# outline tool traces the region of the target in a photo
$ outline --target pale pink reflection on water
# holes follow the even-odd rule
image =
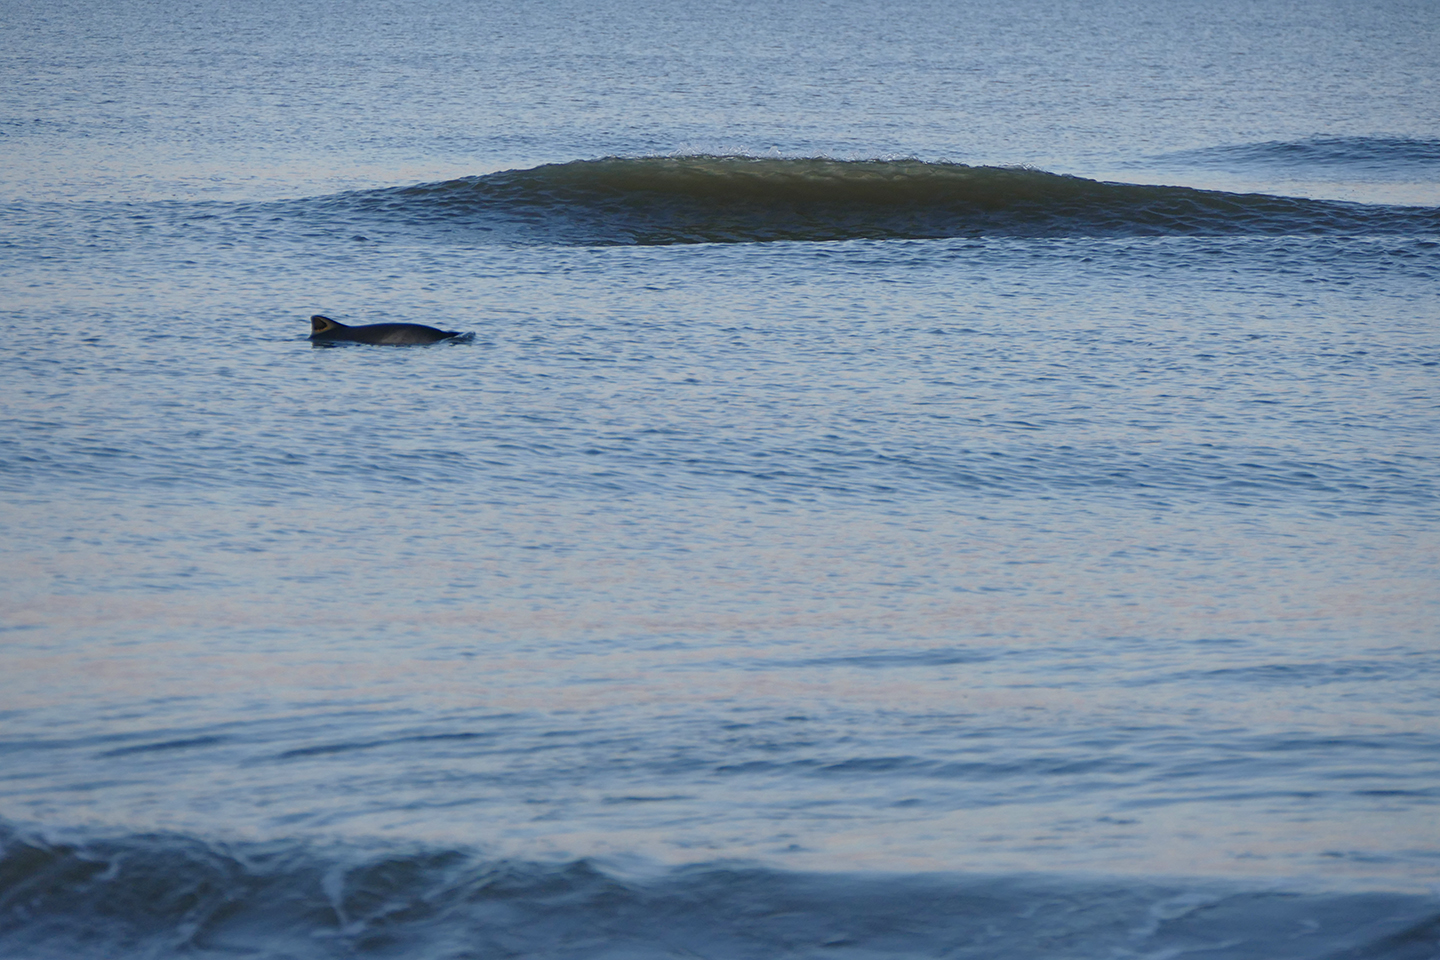
[[[1161,520],[1118,529],[1105,554],[1061,524],[1028,530],[1021,519],[948,515],[923,525],[829,512],[776,511],[759,530],[747,512],[696,519],[670,514],[642,527],[573,514],[507,512],[507,533],[484,508],[396,507],[370,518],[311,508],[253,510],[228,532],[207,512],[161,509],[127,520],[75,516],[87,529],[87,549],[11,556],[5,574],[14,586],[10,706],[35,712],[35,730],[85,729],[102,716],[111,735],[266,721],[339,711],[309,738],[345,743],[346,715],[395,718],[367,736],[380,741],[440,721],[483,733],[491,716],[530,716],[534,747],[577,724],[618,746],[575,759],[611,772],[529,793],[484,786],[489,773],[531,763],[525,752],[457,751],[414,761],[415,803],[430,803],[434,778],[462,783],[459,810],[513,809],[497,833],[492,814],[436,822],[404,815],[403,790],[379,809],[343,802],[319,824],[357,834],[394,832],[515,849],[643,853],[663,860],[784,854],[795,865],[860,864],[882,869],[1030,870],[1056,866],[1122,872],[1292,874],[1326,849],[1341,873],[1369,869],[1346,860],[1345,850],[1398,844],[1433,825],[1422,811],[1356,821],[1346,803],[1309,804],[1269,787],[1216,804],[1213,785],[1197,791],[1138,773],[1156,748],[1116,731],[1171,728],[1182,753],[1187,730],[1230,729],[1242,738],[1406,735],[1431,710],[1402,682],[1388,701],[1354,700],[1343,685],[1290,687],[1257,699],[1238,686],[1205,686],[1206,674],[1284,664],[1293,669],[1374,655],[1394,638],[1365,632],[1374,614],[1389,632],[1424,630],[1433,588],[1400,534],[1359,529],[1345,542],[1306,547],[1303,523],[1255,527],[1237,558],[1234,529]],[[728,755],[709,741],[723,723],[776,723],[798,717],[764,736],[789,744],[803,727],[828,729],[806,754],[815,771],[853,756],[909,756],[924,769],[901,771],[900,796],[886,778],[828,783],[756,766],[758,781],[686,780],[641,813],[606,798],[662,785],[626,786],[628,765],[649,763],[646,730],[666,730],[659,751],[725,767]],[[147,787],[111,787],[92,816],[177,826],[223,812],[234,831],[254,834],[295,806],[309,776],[347,777],[344,760],[253,801],[246,788],[175,802]],[[1040,794],[947,779],[955,765],[1037,762],[1063,745],[1022,731],[1097,740],[1095,792]],[[877,806],[863,824],[830,813],[874,793]],[[139,588],[146,578],[181,571],[180,585],[163,596]],[[1286,558],[1284,582],[1253,578],[1271,553]],[[1010,736],[1013,757],[993,756],[985,738]],[[909,738],[907,729],[949,729],[949,736]],[[211,528],[198,544],[184,532],[203,522]],[[355,775],[374,757],[357,748]]]

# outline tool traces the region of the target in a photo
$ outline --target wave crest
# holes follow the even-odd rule
[[[992,236],[1119,236],[1237,234],[1440,233],[1440,209],[1372,206],[1176,187],[1110,183],[1027,168],[983,167],[909,160],[780,159],[725,156],[685,156],[581,160],[434,183],[347,194],[321,201],[349,215],[433,231],[468,232],[502,238],[590,244],[643,244],[870,239],[919,239]]]

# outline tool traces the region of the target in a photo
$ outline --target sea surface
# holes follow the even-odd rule
[[[1440,950],[1440,7],[1431,0],[1096,0],[689,2],[0,0],[0,937],[2,958],[431,958],[968,960],[1435,960]],[[312,313],[349,323],[420,322],[464,335],[424,348],[308,343]]]

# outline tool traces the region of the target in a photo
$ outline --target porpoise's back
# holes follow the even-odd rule
[[[449,332],[425,325],[402,323],[385,323],[355,326],[349,326],[320,315],[311,316],[312,330],[309,340],[317,342],[352,342],[382,345],[408,345],[429,344],[459,336],[458,332]]]

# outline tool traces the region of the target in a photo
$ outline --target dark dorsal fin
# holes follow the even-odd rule
[[[320,315],[314,315],[311,317],[312,329],[312,334],[317,333],[321,333],[340,328],[344,326],[328,318]]]

